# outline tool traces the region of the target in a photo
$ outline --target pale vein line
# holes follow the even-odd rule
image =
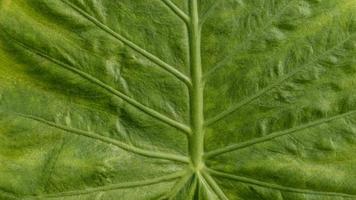
[[[199,174],[199,178],[204,182],[205,180],[207,184],[213,191],[218,197],[221,200],[229,200],[219,186],[215,181],[209,174],[205,169],[203,170],[202,171],[200,176]]]
[[[32,199],[51,198],[55,198],[67,196],[76,196],[89,194],[99,192],[106,192],[114,190],[126,188],[130,188],[142,186],[146,186],[150,185],[157,184],[164,182],[168,182],[175,179],[179,178],[185,175],[186,174],[185,170],[182,172],[172,173],[172,174],[160,177],[147,180],[121,183],[109,185],[100,187],[92,188],[81,190],[64,192],[60,193],[44,195],[40,196],[28,196],[24,198],[27,199]]]
[[[189,16],[185,13],[172,2],[169,0],[162,0],[164,4],[180,18],[187,24],[191,21],[190,20]]]
[[[210,15],[215,9],[222,1],[215,1],[207,10],[202,16],[200,22],[200,26],[203,26],[205,22],[208,18]]]
[[[356,109],[352,111],[348,112],[331,117],[318,120],[299,126],[285,130],[272,133],[265,136],[254,139],[244,142],[232,145],[216,150],[210,151],[205,154],[205,158],[209,158],[226,153],[240,149],[253,145],[271,140],[275,139],[276,138],[290,134],[306,129],[314,127],[328,122],[346,117],[356,113]]]
[[[305,64],[300,66],[294,71],[293,71],[288,74],[287,74],[268,86],[262,89],[255,94],[249,97],[248,97],[227,109],[214,117],[211,118],[207,120],[205,125],[208,126],[218,121],[231,114],[240,108],[246,105],[255,100],[266,93],[267,92],[282,84],[287,80],[300,72],[301,72],[306,69],[306,68],[320,59],[333,51],[342,45],[351,38],[351,37],[356,34],[352,34],[347,37],[347,38],[343,40],[339,43],[323,53],[318,56],[315,57]]]
[[[93,139],[116,146],[124,150],[144,156],[154,158],[164,159],[181,162],[185,163],[189,163],[189,159],[183,156],[166,153],[158,152],[151,151],[138,148],[110,138],[91,132],[78,129],[65,126],[57,124],[53,122],[48,121],[39,117],[34,116],[25,114],[17,113],[13,113],[23,118],[36,121],[54,128],[56,128],[66,132],[86,137]]]
[[[118,33],[114,31],[110,28],[104,24],[78,7],[71,3],[64,0],[61,1],[66,4],[76,11],[88,20],[101,29],[112,36],[116,39],[120,41],[145,57],[162,68],[170,73],[180,80],[182,81],[189,87],[191,86],[191,82],[189,78],[185,75],[173,67],[156,56],[150,53],[125,37]]]
[[[274,21],[283,14],[286,9],[290,7],[295,0],[290,0],[292,1],[287,2],[278,12],[266,20],[268,21],[264,23],[265,25],[260,28],[257,29],[253,34],[249,34],[240,45],[236,45],[238,46],[231,51],[231,52],[235,52],[235,51],[239,50],[240,46],[246,46],[245,44],[255,38],[256,38],[262,34],[267,28],[271,26]],[[224,66],[224,64],[232,58],[233,58],[234,54],[232,53],[231,53],[225,57],[225,58],[218,62],[218,64],[209,70],[204,74],[204,79],[206,79],[211,75],[218,69]]]
[[[314,191],[314,190],[303,189],[290,187],[274,184],[260,181],[253,179],[239,176],[223,172],[217,171],[218,170],[206,169],[213,175],[218,176],[224,178],[233,180],[238,181],[243,183],[255,185],[267,188],[278,190],[297,193],[314,195],[331,196],[349,198],[356,198],[356,195],[343,193],[335,192]]]
[[[192,176],[193,174],[191,170],[188,170],[187,174],[182,177],[171,189],[165,196],[159,199],[166,200],[171,200],[175,198],[180,191],[185,185]]]
[[[194,198],[196,195],[199,189],[198,187],[199,179],[196,174],[194,174],[190,189],[189,194],[190,197]]]
[[[59,148],[55,146],[50,155],[50,158],[48,159],[44,165],[43,171],[43,175],[41,179],[43,179],[44,185],[44,190],[47,191],[48,191],[48,186],[50,186],[51,179],[53,178],[54,171],[58,161],[64,148],[66,140],[64,136],[60,145]]]
[[[54,63],[78,75],[92,83],[97,85],[114,95],[125,101],[138,109],[151,116],[165,123],[182,131],[187,134],[191,132],[189,127],[166,116],[148,107],[126,95],[113,88],[105,83],[86,73],[76,68],[62,62],[36,49],[29,47],[28,45],[13,38],[14,41],[24,48],[33,53]]]

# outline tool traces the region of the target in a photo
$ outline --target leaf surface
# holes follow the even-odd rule
[[[15,199],[108,200],[114,199],[159,200],[341,200],[356,199],[356,162],[354,158],[356,151],[356,0],[350,0],[130,0],[0,0],[0,199],[9,200]]]

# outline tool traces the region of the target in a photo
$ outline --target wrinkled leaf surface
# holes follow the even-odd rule
[[[0,0],[0,199],[117,200],[309,200],[356,200],[356,0]]]

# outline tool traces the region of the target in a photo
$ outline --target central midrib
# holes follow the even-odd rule
[[[190,91],[190,121],[192,133],[189,137],[189,152],[193,168],[197,172],[203,167],[204,141],[204,129],[203,92],[202,72],[201,57],[201,37],[198,12],[198,4],[197,0],[189,0],[189,10],[190,20],[188,26],[189,44],[190,66],[190,72],[192,81],[192,85]]]

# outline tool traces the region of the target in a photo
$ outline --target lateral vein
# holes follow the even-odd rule
[[[120,34],[116,32],[89,14],[73,4],[67,1],[63,0],[61,0],[61,1],[69,6],[80,14],[99,28],[101,29],[123,43],[128,46],[135,51],[139,53],[145,57],[165,70],[183,82],[189,87],[190,87],[191,83],[190,79],[186,75],[182,73],[172,66],[162,60],[156,56],[150,53],[146,50],[136,44]]]
[[[205,181],[212,190],[213,190],[214,194],[216,194],[220,200],[229,200],[226,196],[222,190],[212,177],[204,169],[201,173],[199,177],[200,177],[201,181]]]
[[[229,54],[220,61],[212,68],[205,73],[204,75],[204,79],[206,79],[215,72],[215,71],[224,66],[225,63],[231,59],[234,55],[233,53],[237,50],[238,50],[238,47],[243,46],[247,46],[244,44],[253,39],[256,38],[262,34],[264,30],[265,30],[272,25],[275,20],[283,14],[285,10],[291,6],[293,2],[297,1],[295,0],[290,0],[280,9],[273,15],[267,19],[267,20],[261,28],[258,28],[253,34],[249,34],[242,43],[235,48],[230,52],[234,52]],[[214,7],[214,4],[212,9],[213,9],[217,6],[215,5]],[[208,11],[211,12],[213,11]]]
[[[187,126],[168,117],[146,106],[132,98],[126,95],[115,89],[103,82],[97,79],[89,74],[69,65],[62,62],[36,49],[30,47],[22,42],[19,41],[13,38],[14,41],[24,48],[33,53],[54,63],[78,75],[92,83],[102,88],[112,94],[127,102],[128,103],[133,106],[147,114],[165,123],[182,131],[186,134],[190,134],[190,128]]]
[[[30,115],[18,113],[13,113],[21,117],[26,119],[33,120],[40,123],[45,124],[48,126],[59,129],[66,132],[86,137],[93,139],[116,146],[124,150],[144,156],[149,157],[155,158],[164,159],[181,162],[185,163],[189,163],[189,159],[183,156],[166,153],[159,152],[155,152],[138,148],[113,139],[108,137],[107,137],[87,131],[82,130],[65,126],[52,122],[46,120],[42,118]]]
[[[180,191],[185,185],[192,176],[193,175],[192,171],[189,170],[186,174],[187,175],[182,176],[180,180],[178,181],[177,182],[165,196],[159,199],[163,200],[171,200],[175,198]]]
[[[171,1],[169,0],[162,0],[163,3],[172,11],[187,24],[189,24],[190,20],[189,16],[185,13]]]
[[[68,196],[76,196],[89,194],[97,192],[106,192],[119,189],[128,188],[151,185],[156,184],[163,182],[168,182],[175,179],[182,177],[187,172],[183,171],[182,172],[178,172],[170,174],[171,175],[162,176],[160,177],[147,180],[139,181],[127,182],[123,183],[115,184],[99,187],[80,190],[75,191],[71,191],[53,194],[44,195],[40,196],[28,196],[24,198],[26,199],[35,199],[50,198],[54,198]]]
[[[287,74],[268,86],[262,89],[255,94],[249,97],[248,97],[227,109],[214,117],[211,118],[207,120],[206,121],[205,125],[208,126],[213,124],[219,121],[225,117],[231,114],[242,107],[249,104],[250,103],[266,93],[267,92],[282,84],[287,80],[300,72],[304,70],[309,66],[321,58],[325,56],[333,51],[350,39],[355,34],[351,34],[343,40],[336,45],[331,48],[318,56],[315,57],[308,62],[306,64],[302,65],[295,70]]]
[[[281,131],[278,131],[267,135],[263,137],[261,137],[244,142],[236,144],[231,145],[217,150],[210,151],[205,154],[205,158],[209,158],[233,151],[251,146],[256,144],[265,142],[280,137],[300,131],[306,129],[314,127],[328,122],[346,117],[356,113],[356,109],[352,111],[348,112],[331,117],[318,120],[309,123],[296,127]]]
[[[269,183],[249,178],[239,176],[232,174],[219,171],[210,169],[207,170],[213,175],[232,180],[248,184],[255,185],[267,188],[284,191],[297,193],[315,195],[332,196],[348,198],[355,198],[356,196],[356,195],[343,193],[335,192],[331,192],[317,191],[305,189],[296,188],[285,186]]]

